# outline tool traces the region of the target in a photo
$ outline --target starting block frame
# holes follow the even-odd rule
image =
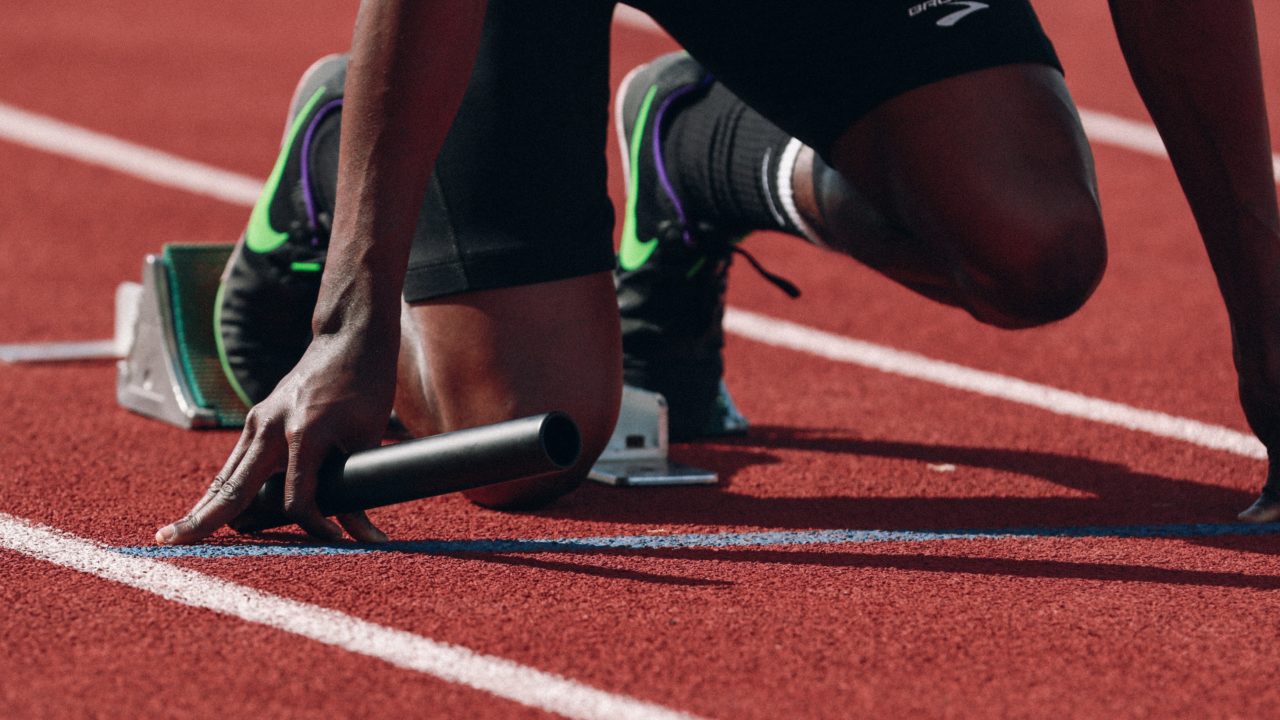
[[[186,429],[236,428],[242,426],[247,409],[221,371],[214,331],[213,317],[220,276],[234,246],[215,244],[172,244],[144,259],[141,283],[123,283],[117,290],[116,344],[125,357],[117,363],[117,400],[125,409]],[[588,477],[599,482],[617,486],[713,484],[719,480],[716,473],[669,460],[668,411],[666,400],[659,394],[627,386],[623,392],[620,416],[607,447]]]
[[[635,486],[713,484],[719,480],[716,473],[669,460],[668,407],[665,399],[661,394],[627,386],[623,390],[619,419],[605,450],[590,472],[589,477],[599,482],[617,486]]]
[[[187,429],[233,428],[242,426],[248,408],[241,402],[220,369],[213,329],[213,308],[220,275],[233,246],[221,245],[167,245],[162,254],[145,256],[142,272],[142,282],[136,294],[135,320],[125,358],[117,363],[117,399],[121,407]]]

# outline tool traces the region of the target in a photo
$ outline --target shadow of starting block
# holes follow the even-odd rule
[[[170,244],[144,259],[141,283],[125,283],[117,291],[117,344],[126,354],[117,364],[117,400],[127,410],[186,429],[241,428],[248,409],[229,383],[221,367],[213,318],[221,274],[234,246],[229,244]],[[669,452],[667,403],[660,394],[626,386],[619,419],[605,452],[589,474],[592,479],[617,486],[713,484],[718,480],[716,473],[670,461]]]

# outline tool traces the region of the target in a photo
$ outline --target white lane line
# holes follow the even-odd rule
[[[1088,109],[1080,109],[1079,112],[1084,129],[1092,142],[1114,146],[1152,156],[1168,159],[1168,152],[1156,128],[1148,122],[1138,121]],[[1280,153],[1271,156],[1274,180],[1280,184]]]
[[[1081,109],[1079,113],[1085,130],[1091,141],[1114,146],[1157,157],[1168,158],[1167,151],[1155,127],[1149,123],[1125,118],[1097,111]],[[655,21],[642,11],[625,5],[617,5],[614,17],[615,22],[636,31],[666,36],[666,32]],[[1273,177],[1280,184],[1280,154],[1272,154]]]
[[[1056,414],[1102,423],[1257,459],[1266,459],[1266,449],[1256,437],[1224,427],[1125,405],[989,372],[853,339],[735,308],[726,310],[724,326],[728,332],[764,344],[806,353],[839,362],[862,366],[884,372],[1039,408]]]
[[[240,205],[254,205],[262,186],[261,181],[73,125],[65,122],[0,103],[0,137],[20,145],[104,167],[160,185],[179,189]]]
[[[1168,158],[1167,150],[1156,128],[1147,122],[1137,121],[1092,110],[1080,109],[1079,114],[1086,133],[1091,141],[1118,146],[1129,150],[1156,157]]]
[[[0,547],[157,595],[172,602],[208,610],[277,629],[444,680],[486,692],[534,708],[573,718],[600,720],[696,720],[693,716],[623,695],[609,693],[569,679],[455,645],[440,642],[349,616],[336,610],[287,599],[156,560],[118,554],[97,543],[0,513]]]
[[[70,361],[116,359],[123,356],[115,341],[110,339],[81,341],[32,343],[0,344],[0,363],[36,363]]]

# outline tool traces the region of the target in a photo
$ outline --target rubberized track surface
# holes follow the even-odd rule
[[[742,328],[729,339],[729,380],[756,430],[745,440],[677,448],[678,458],[722,472],[719,488],[623,491],[592,485],[543,513],[517,515],[486,512],[450,496],[378,512],[376,520],[402,543],[375,553],[312,546],[292,532],[249,541],[227,533],[199,554],[168,558],[150,548],[151,533],[197,497],[234,442],[234,433],[185,433],[118,410],[111,364],[0,365],[0,597],[4,652],[0,659],[0,717],[261,716],[526,717],[557,713],[589,717],[1107,716],[1263,716],[1274,713],[1279,529],[1242,533],[1228,523],[1255,495],[1265,469],[1253,450],[1222,450],[746,339]],[[1108,141],[1095,144],[1112,255],[1107,278],[1082,314],[1048,329],[1012,334],[981,328],[958,312],[932,306],[857,266],[775,235],[752,238],[751,250],[806,291],[792,303],[746,271],[734,275],[730,303],[743,311],[1137,408],[1247,433],[1235,396],[1225,316],[1192,222],[1166,161]],[[0,26],[0,109],[17,108],[254,178],[269,171],[293,80],[315,56],[347,46],[355,2],[83,3],[17,0]],[[137,277],[141,257],[169,241],[232,241],[246,218],[244,203],[203,196],[0,139],[0,252],[0,344],[108,336],[114,285]],[[1082,108],[1140,121],[1146,118],[1126,78],[1101,2],[1038,2]],[[1280,111],[1280,6],[1258,2],[1273,117]],[[642,27],[616,30],[615,76],[671,46]]]

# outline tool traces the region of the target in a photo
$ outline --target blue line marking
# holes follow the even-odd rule
[[[1233,524],[1189,524],[1104,527],[1020,528],[974,530],[829,530],[595,537],[503,540],[399,541],[379,545],[345,544],[313,544],[279,545],[266,544],[116,547],[115,551],[126,555],[156,558],[184,558],[217,559],[247,557],[297,557],[357,555],[375,553],[401,553],[427,555],[522,553],[590,553],[605,550],[719,549],[724,548],[882,543],[909,543],[1027,538],[1155,538],[1172,539],[1235,536],[1255,536],[1280,534],[1280,522],[1255,525]]]

